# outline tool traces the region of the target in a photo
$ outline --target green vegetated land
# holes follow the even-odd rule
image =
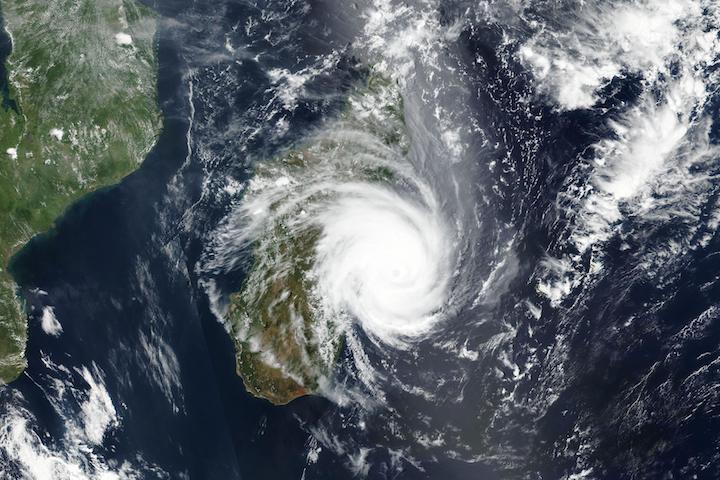
[[[7,382],[16,378],[26,366],[24,353],[27,334],[26,315],[17,294],[17,287],[7,270],[10,259],[34,235],[52,228],[54,220],[74,201],[91,191],[116,182],[136,168],[154,144],[161,128],[161,117],[157,102],[157,62],[155,44],[156,19],[154,12],[132,0],[0,0],[5,27],[12,39],[12,52],[6,63],[8,91],[0,108],[0,312],[0,380]]]
[[[227,314],[228,326],[235,343],[237,370],[249,392],[277,404],[285,404],[298,397],[318,392],[323,378],[328,378],[336,362],[343,340],[341,328],[330,319],[318,314],[321,309],[313,295],[315,284],[313,273],[317,243],[322,234],[321,227],[312,221],[314,214],[333,201],[333,193],[323,188],[313,189],[313,185],[359,182],[390,185],[400,180],[395,168],[402,165],[410,144],[406,132],[402,98],[396,85],[383,76],[371,72],[368,79],[351,92],[339,117],[305,142],[270,160],[257,164],[254,181],[271,189],[277,178],[292,178],[292,184],[282,187],[285,197],[277,199],[271,207],[270,219],[252,248],[253,259],[241,289],[231,295]],[[247,195],[263,194],[263,186]],[[293,204],[299,196],[305,200]]]

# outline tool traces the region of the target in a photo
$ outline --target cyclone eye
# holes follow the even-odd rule
[[[339,187],[339,198],[318,215],[318,221],[322,232],[317,248],[315,270],[318,281],[318,300],[326,312],[348,311],[361,327],[376,338],[390,344],[426,333],[438,317],[436,313],[445,301],[449,274],[448,252],[452,249],[449,232],[440,216],[424,203],[404,196],[388,187],[356,182]]]

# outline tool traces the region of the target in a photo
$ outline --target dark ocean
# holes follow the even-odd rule
[[[653,85],[628,68],[598,87],[597,101],[586,108],[565,109],[544,89],[536,96],[531,69],[514,55],[521,44],[540,37],[538,23],[545,22],[549,31],[581,16],[571,5],[550,7],[541,1],[517,14],[514,2],[501,2],[496,17],[473,17],[475,3],[449,0],[433,10],[443,28],[458,32],[441,51],[456,63],[463,86],[447,97],[468,98],[457,124],[476,124],[480,134],[471,141],[468,181],[480,200],[465,199],[485,217],[476,258],[493,276],[471,278],[479,291],[487,283],[493,298],[460,308],[443,332],[404,353],[367,348],[374,366],[388,360],[395,368],[383,388],[387,402],[371,411],[311,395],[278,407],[248,394],[235,371],[235,352],[230,336],[214,314],[200,264],[212,233],[233,208],[224,192],[230,178],[241,183],[250,177],[253,165],[297,141],[340,111],[349,89],[368,75],[366,67],[349,45],[362,30],[361,8],[371,3],[167,0],[147,3],[160,14],[157,42],[159,65],[158,99],[163,115],[163,133],[141,167],[116,185],[95,192],[69,208],[52,231],[36,236],[10,264],[29,309],[28,367],[24,375],[1,390],[0,475],[25,479],[22,464],[78,465],[87,478],[99,478],[103,470],[126,473],[112,478],[249,479],[601,479],[718,478],[720,474],[720,320],[720,245],[712,221],[718,197],[718,90],[697,105],[676,163],[649,180],[643,209],[637,196],[619,203],[618,218],[586,208],[591,175],[606,165],[591,161],[608,143],[624,141],[620,127],[649,96],[654,107],[673,97],[664,89],[682,69],[677,57]],[[285,108],[272,72],[308,72],[333,53],[341,60],[307,80],[293,108]],[[90,405],[106,405],[87,378],[100,379],[115,410],[99,443],[78,445],[78,430],[89,431]],[[345,349],[338,366],[338,384],[356,387],[351,354]],[[64,329],[59,337],[44,333],[39,319],[49,305]],[[225,295],[242,285],[243,271],[212,278]],[[585,251],[579,246],[586,223],[606,236]],[[594,186],[611,183],[615,170],[599,170]],[[416,103],[430,108],[432,94],[418,90]],[[690,135],[695,129],[707,132],[707,142]],[[10,44],[1,38],[0,54],[4,60]],[[12,109],[3,83],[4,107]],[[699,155],[687,145],[703,145]],[[509,259],[496,261],[501,249]]]
[[[140,168],[117,185],[95,192],[69,208],[51,232],[36,236],[13,260],[11,270],[31,308],[27,351],[28,367],[24,375],[1,393],[6,400],[19,392],[36,418],[38,427],[52,438],[61,438],[65,425],[47,398],[44,384],[53,375],[41,358],[46,355],[69,369],[94,363],[105,375],[106,389],[119,409],[123,425],[107,437],[96,453],[109,462],[133,461],[138,454],[168,474],[158,473],[158,478],[230,479],[235,478],[301,478],[308,434],[300,428],[295,416],[312,420],[328,409],[328,402],[320,398],[303,398],[282,409],[248,395],[235,371],[234,348],[225,330],[210,313],[189,272],[197,259],[192,240],[177,226],[186,206],[198,200],[200,179],[192,165],[175,178],[188,156],[187,138],[190,113],[187,76],[190,63],[206,61],[186,57],[194,45],[183,44],[196,38],[203,42],[204,25],[176,25],[171,21],[193,7],[194,2],[165,2],[156,8],[164,17],[157,39],[159,66],[158,94],[165,126],[157,143]],[[148,374],[145,359],[134,354],[141,332],[162,338],[177,359],[181,388],[172,392],[183,400],[179,412],[169,405],[157,383]],[[39,319],[41,305],[53,305],[64,332],[57,338],[44,334]],[[138,277],[138,262],[146,269],[146,285]],[[236,22],[231,7],[221,22]],[[176,178],[177,190],[168,194],[169,184]],[[162,248],[173,250],[172,261],[161,252]],[[337,478],[330,465],[327,478]],[[65,448],[60,440],[54,445],[59,449]],[[251,80],[254,72],[244,72]]]

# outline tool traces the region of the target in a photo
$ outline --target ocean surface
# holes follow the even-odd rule
[[[122,426],[109,434],[96,450],[101,462],[111,466],[126,461],[157,467],[157,478],[300,478],[305,461],[304,452],[308,434],[299,427],[293,416],[312,418],[322,415],[329,403],[319,398],[306,398],[280,409],[247,394],[234,370],[234,350],[229,336],[191,284],[192,249],[183,250],[192,239],[177,227],[186,207],[199,197],[198,178],[193,178],[193,166],[183,167],[189,156],[187,138],[190,120],[187,77],[190,67],[180,42],[200,33],[177,31],[170,19],[192,5],[167,2],[159,9],[166,17],[158,34],[159,80],[158,89],[165,125],[157,143],[140,168],[117,185],[98,191],[70,207],[51,232],[36,237],[14,258],[11,269],[30,305],[28,367],[22,378],[2,390],[3,408],[21,395],[23,407],[31,411],[42,442],[59,452],[72,447],[62,442],[68,416],[81,414],[71,400],[59,407],[48,386],[59,377],[69,389],[86,387],[75,369],[90,365],[102,373],[105,389],[117,407]],[[42,307],[51,305],[64,330],[60,337],[47,336],[41,326]],[[1,469],[7,476],[21,475],[8,464]],[[155,349],[160,341],[159,353],[145,354],[143,344]],[[72,463],[72,454],[57,453],[62,462]],[[56,364],[70,370],[69,376],[58,375]],[[171,182],[177,190],[169,193]],[[140,478],[154,478],[146,473]]]
[[[156,145],[137,171],[71,206],[50,232],[36,236],[10,264],[29,309],[28,369],[18,380],[0,390],[0,475],[7,478],[372,479],[526,479],[717,478],[720,474],[719,240],[719,124],[717,6],[709,2],[549,2],[315,1],[147,1],[158,13],[159,100],[165,127]],[[242,202],[242,191],[255,166],[325,127],[341,112],[349,91],[366,77],[370,66],[387,75],[402,93],[413,147],[410,161],[437,198],[459,252],[447,314],[430,332],[400,349],[378,339],[362,323],[352,324],[334,374],[332,395],[303,397],[281,407],[249,395],[235,372],[235,349],[219,313],[245,277],[242,269],[210,270],[205,259],[218,251],[217,234]],[[63,327],[59,336],[46,333],[51,316]],[[7,56],[7,39],[0,39],[0,55]],[[647,20],[641,33],[631,26]]]

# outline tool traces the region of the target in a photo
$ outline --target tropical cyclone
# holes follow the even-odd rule
[[[226,321],[237,348],[237,369],[250,392],[280,405],[307,393],[324,392],[344,340],[356,325],[373,341],[399,348],[430,331],[442,316],[452,276],[453,230],[446,223],[434,191],[415,170],[408,158],[410,142],[405,123],[403,101],[396,84],[376,73],[371,73],[367,81],[351,92],[342,113],[301,144],[272,159],[259,163],[242,199],[220,231],[209,269],[228,272],[240,266],[249,272],[240,290],[231,296]]]
[[[136,168],[154,144],[161,128],[161,118],[157,103],[157,61],[155,47],[156,17],[152,11],[132,0],[1,0],[4,27],[12,38],[12,52],[6,62],[8,87],[0,112],[0,164],[0,371],[0,380],[7,382],[17,377],[25,367],[26,319],[16,293],[17,287],[7,268],[12,256],[34,235],[47,230],[69,204],[91,191],[116,182]]]

